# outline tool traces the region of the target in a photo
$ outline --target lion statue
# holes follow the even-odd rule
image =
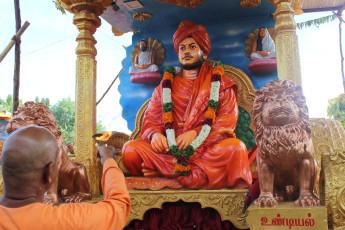
[[[255,93],[255,99],[253,105],[252,115],[254,122],[255,129],[254,136],[258,147],[257,162],[257,169],[260,188],[260,196],[254,201],[254,205],[258,207],[274,207],[278,205],[278,201],[286,201],[295,200],[295,206],[315,206],[320,205],[319,198],[314,194],[313,189],[316,172],[316,166],[309,122],[308,110],[305,99],[303,95],[301,87],[295,85],[294,81],[286,80],[276,79],[263,87]]]
[[[13,118],[9,123],[6,128],[7,133],[10,134],[16,130],[28,126],[41,126],[46,128],[54,134],[60,150],[59,161],[59,172],[58,179],[47,192],[44,202],[48,204],[58,204],[60,201],[69,203],[72,202],[81,202],[85,200],[89,200],[92,198],[86,168],[81,164],[71,161],[68,157],[66,151],[68,147],[73,154],[72,146],[67,146],[64,149],[62,136],[55,118],[52,112],[43,104],[31,102],[27,102],[19,108],[14,114]]]

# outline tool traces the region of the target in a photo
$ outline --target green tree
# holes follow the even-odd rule
[[[339,96],[328,101],[329,103],[327,110],[327,113],[330,118],[337,120],[341,123],[344,129],[345,129],[345,94],[340,94]]]
[[[41,99],[40,100],[38,96],[36,96],[35,101],[36,103],[40,103],[43,104],[49,108],[50,108],[50,99],[48,98],[44,98],[44,97]]]
[[[63,138],[64,144],[73,144],[75,139],[75,102],[73,101],[69,98],[63,98],[63,99],[55,104],[50,108],[54,115],[59,126]],[[97,132],[101,132],[105,130],[105,127],[100,123],[102,122],[98,122],[97,125]]]
[[[75,120],[75,103],[69,98],[64,98],[60,101],[59,101],[50,108],[55,117],[60,129],[65,144],[73,144],[74,142],[75,132],[74,128]]]
[[[7,100],[4,100],[0,98],[0,110],[3,111],[7,111],[13,113],[13,96],[10,94],[9,93],[6,99]],[[20,107],[23,103],[21,99],[19,101],[19,105]]]

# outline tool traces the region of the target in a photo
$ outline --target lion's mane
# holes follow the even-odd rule
[[[10,134],[18,129],[16,126],[20,127],[24,127],[28,126],[33,125],[41,126],[48,129],[54,134],[57,139],[61,139],[61,133],[55,118],[53,114],[48,107],[43,104],[30,101],[25,103],[20,107],[18,109],[14,114],[13,119],[9,123],[6,128],[7,133]],[[15,126],[13,126],[13,123],[19,123]]]
[[[252,116],[254,121],[255,130],[254,135],[255,139],[260,150],[260,154],[263,159],[269,157],[278,159],[280,154],[288,154],[295,152],[302,154],[305,146],[305,143],[309,141],[311,137],[311,129],[308,121],[309,117],[305,98],[303,95],[300,87],[295,85],[294,81],[277,79],[262,87],[256,94],[256,97],[253,104]],[[281,89],[283,89],[288,95],[292,95],[294,99],[294,103],[299,107],[299,118],[297,123],[280,126],[269,126],[264,124],[262,114],[263,108],[266,102],[266,98],[270,92]]]

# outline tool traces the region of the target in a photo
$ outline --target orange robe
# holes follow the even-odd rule
[[[101,229],[123,229],[126,223],[130,210],[130,200],[123,174],[113,159],[108,159],[104,164],[103,170],[102,187],[104,193],[105,199],[95,204],[80,203],[68,204],[63,204],[57,207],[46,205],[42,203],[36,203],[18,208],[7,208],[0,205],[0,229],[10,230],[15,229],[55,230],[65,230],[88,229],[92,230]]]
[[[170,178],[176,177],[181,184],[189,188],[198,189],[219,189],[221,188],[247,185],[248,186],[252,183],[252,179],[248,161],[248,154],[244,143],[235,137],[235,129],[238,116],[237,93],[237,86],[229,77],[222,76],[220,89],[219,102],[216,119],[212,126],[211,132],[207,138],[190,159],[191,172],[186,176],[177,176],[173,171],[176,160],[170,153],[166,154],[160,154],[155,152],[152,148],[150,142],[151,135],[157,131],[165,135],[165,129],[163,121],[162,103],[162,88],[161,84],[154,90],[151,100],[145,113],[140,139],[128,142],[124,146],[122,154],[123,163],[132,175],[142,175],[142,162],[148,168],[158,171],[162,176]],[[200,132],[203,125],[204,115],[209,99],[211,84],[211,77],[213,68],[204,63],[200,70],[197,78],[193,80],[183,78],[181,74],[174,78],[172,85],[172,99],[174,107],[173,111],[174,129],[176,137],[183,133],[194,129]]]

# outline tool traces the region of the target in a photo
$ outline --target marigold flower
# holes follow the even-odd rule
[[[213,70],[213,74],[218,74],[222,76],[224,74],[224,70],[222,66],[220,65],[216,66]]]
[[[163,121],[165,124],[168,123],[172,123],[173,121],[173,119],[172,112],[165,112],[167,113],[163,113]]]
[[[163,81],[166,80],[170,80],[172,84],[174,76],[172,73],[166,72],[165,72],[163,76]]]
[[[206,112],[205,113],[205,118],[208,118],[213,120],[214,123],[216,116],[215,110],[213,108],[209,107],[208,107]]]
[[[188,165],[189,166],[184,166],[179,164],[175,164],[174,171],[175,172],[176,172],[190,171],[190,166]]]

